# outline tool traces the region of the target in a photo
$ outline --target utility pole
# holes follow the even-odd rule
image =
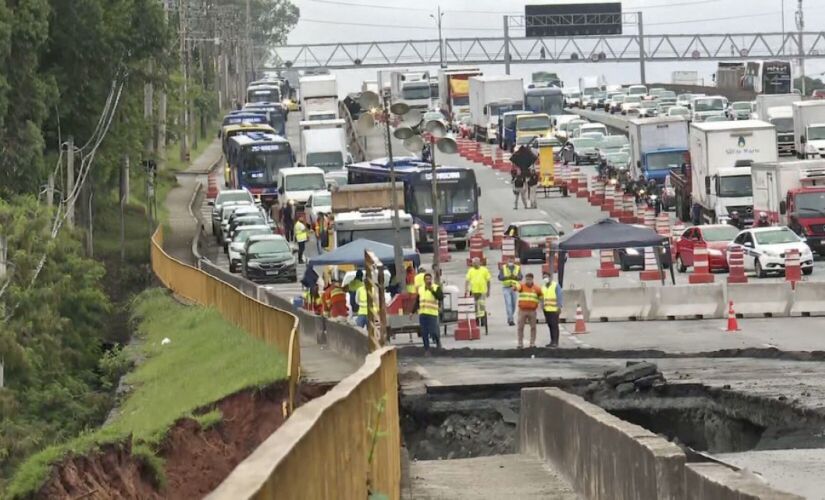
[[[503,25],[504,47],[505,75],[510,75],[510,46],[509,23],[509,16],[504,14],[503,19]]]
[[[75,182],[74,177],[74,141],[73,137],[69,136],[66,145],[67,164],[66,179],[66,190],[64,195],[64,199],[67,205],[66,208],[66,221],[69,226],[70,227],[74,225],[74,217],[75,213],[73,200],[71,199],[74,189]]]
[[[405,276],[403,264],[403,254],[401,246],[400,229],[400,218],[398,206],[396,176],[392,147],[392,137],[390,127],[390,101],[390,94],[382,92],[384,108],[384,120],[387,139],[387,149],[389,160],[390,171],[391,201],[393,213],[392,221],[393,225],[393,235],[394,263],[396,279],[400,285]]]
[[[646,82],[645,55],[644,40],[643,17],[640,10],[637,14],[638,33],[639,41],[639,52],[640,70],[640,74],[641,84],[645,86]]]
[[[167,113],[167,92],[164,86],[160,92],[158,103],[157,135],[155,141],[155,156],[160,169],[164,169],[166,162],[166,135]],[[163,4],[164,8],[164,23],[168,25],[168,12],[169,6],[168,2],[164,0]]]
[[[440,285],[440,264],[439,266],[440,254],[439,247],[440,247],[439,214],[438,192],[436,166],[435,153],[435,144],[431,142],[430,154],[431,162],[431,173],[432,177],[431,181],[433,210],[433,279],[436,284]]]
[[[442,18],[444,14],[441,10],[439,4],[437,8],[437,13],[434,17],[431,13],[429,16],[435,20],[437,24],[439,45],[439,51],[440,67],[445,68],[444,59],[444,46],[442,34]]]
[[[804,20],[802,0],[798,0],[798,9],[796,13],[796,24],[798,32],[798,43],[799,63],[801,86],[801,91],[803,98],[806,94],[805,53],[804,51],[803,42]]]
[[[246,81],[254,81],[254,69],[251,27],[251,0],[246,0],[245,5],[245,11],[246,55],[246,62],[248,66],[244,65],[244,69],[247,76]]]
[[[188,68],[188,54],[186,41],[187,31],[187,17],[188,13],[187,4],[188,0],[180,0],[179,7],[179,19],[180,53],[183,77],[183,102],[182,121],[183,129],[180,139],[180,159],[184,162],[188,161],[189,153],[189,146],[188,142],[189,136],[189,125]]]

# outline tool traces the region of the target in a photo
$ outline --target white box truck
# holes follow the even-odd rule
[[[300,92],[302,115],[304,121],[336,119],[339,118],[338,109],[338,98],[337,81],[335,75],[329,74],[306,76],[300,79]]]
[[[772,123],[775,126],[777,135],[778,153],[781,155],[794,155],[795,149],[793,115],[793,103],[801,101],[801,96],[798,94],[757,94],[755,102],[755,110],[752,118]]]
[[[524,86],[522,78],[511,76],[475,76],[469,78],[470,108],[470,114],[476,140],[494,143],[498,141],[497,133],[500,114],[523,109],[524,93]]]
[[[431,95],[429,81],[429,73],[425,72],[414,72],[407,70],[397,70],[390,73],[391,96],[393,102],[402,102],[408,105],[412,109],[416,109],[424,113],[429,109],[431,102]]]
[[[818,159],[775,163],[761,163],[752,165],[754,212],[757,217],[764,212],[771,223],[786,225],[801,236],[806,237],[808,246],[821,255],[825,255],[825,160]]]
[[[476,67],[453,67],[449,68],[443,68],[438,70],[438,78],[439,92],[441,107],[440,109],[447,118],[450,123],[454,123],[461,114],[467,114],[470,112],[469,101],[469,78],[473,76],[479,76],[483,74],[480,69]]]
[[[814,158],[825,158],[825,100],[796,101],[792,104],[793,110],[793,117],[795,150],[799,159]]]
[[[677,168],[688,161],[688,122],[680,117],[661,117],[632,119],[628,121],[628,133],[630,145],[631,172],[634,179],[644,176],[646,181],[653,180],[662,185],[671,168]]]
[[[326,172],[334,171],[343,169],[345,164],[352,162],[348,152],[345,129],[345,120],[341,119],[336,120],[302,121],[299,124],[301,131],[301,142],[299,166],[317,167]]]
[[[751,164],[778,161],[775,128],[769,123],[757,120],[740,120],[719,122],[695,123],[690,124],[689,144],[691,161],[691,176],[693,210],[692,219],[694,224],[728,222],[730,213],[737,211],[746,224],[752,222],[753,210]]]

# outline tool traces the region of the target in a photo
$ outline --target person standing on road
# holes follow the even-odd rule
[[[295,240],[298,245],[298,262],[301,263],[305,262],[303,258],[306,247],[306,243],[309,237],[309,231],[301,218],[298,218],[294,226],[294,232]]]
[[[295,213],[294,200],[290,199],[282,208],[281,220],[284,230],[284,235],[288,242],[294,241],[294,235]]]
[[[551,341],[546,347],[558,347],[559,339],[559,319],[562,306],[562,291],[561,287],[557,282],[553,281],[549,273],[544,273],[543,280],[543,286],[541,290],[542,298],[542,307],[547,325],[550,333]]]
[[[417,291],[420,287],[424,285],[425,268],[419,265],[418,272],[415,276],[414,281],[414,291],[418,292]]]
[[[502,283],[507,321],[509,326],[515,326],[514,317],[517,300],[517,292],[512,288],[523,279],[520,266],[515,263],[515,258],[511,256],[505,265],[501,266],[498,278]]]
[[[514,206],[514,210],[518,209],[519,198],[520,198],[525,209],[527,208],[527,188],[525,180],[525,176],[518,172],[513,179]]]
[[[406,267],[405,278],[405,292],[410,295],[416,293],[417,288],[415,282],[416,278],[415,270],[412,263],[408,263]]]
[[[358,269],[355,274],[355,277],[349,282],[347,290],[349,294],[349,301],[351,309],[354,313],[358,311],[357,292],[360,287],[363,286],[363,270]]]
[[[418,312],[419,318],[420,333],[423,340],[424,346],[425,354],[429,354],[430,342],[431,338],[435,343],[437,348],[441,348],[439,329],[439,318],[440,304],[443,299],[443,292],[440,286],[433,283],[433,277],[431,273],[425,273],[424,280],[424,285],[418,289],[416,302],[413,309],[413,313]]]
[[[465,279],[465,296],[473,296],[475,303],[476,318],[479,324],[484,324],[486,314],[484,304],[485,300],[490,294],[490,284],[491,276],[489,271],[486,266],[482,268],[479,257],[473,257],[470,269],[467,271]]]
[[[523,344],[524,328],[526,324],[530,324],[530,348],[534,348],[536,339],[537,330],[537,311],[542,294],[542,289],[533,283],[533,273],[527,273],[523,283],[518,284],[513,287],[518,293],[518,315],[517,328],[518,348],[522,350]]]
[[[365,284],[362,281],[356,292],[357,306],[356,323],[357,327],[366,328],[368,320],[368,315],[367,292]]]
[[[537,170],[535,167],[531,167],[530,172],[527,179],[528,199],[530,208],[537,208],[537,188],[539,181],[539,175]]]

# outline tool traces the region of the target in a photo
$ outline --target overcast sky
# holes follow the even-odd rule
[[[435,23],[431,16],[439,5],[445,13],[443,17],[444,38],[475,37],[500,37],[502,33],[502,14],[523,14],[525,0],[418,0],[411,2],[396,0],[292,0],[302,10],[299,23],[289,36],[289,44],[437,38]],[[785,31],[795,30],[796,0],[665,0],[630,0],[622,2],[624,12],[642,10],[647,34],[679,33],[778,32],[782,30],[782,7],[784,2]],[[571,81],[583,75],[602,74],[612,83],[630,83],[638,80],[638,64],[599,63],[595,64],[559,64],[556,68],[564,80]],[[698,70],[708,80],[716,65],[709,63],[648,63],[648,81],[668,82],[673,70]],[[804,0],[805,31],[825,31],[825,0]],[[355,90],[361,80],[375,78],[373,69],[342,72],[336,71],[343,86],[341,94]],[[825,61],[807,61],[806,66],[808,75],[825,71]],[[536,67],[513,65],[513,74],[527,77]],[[504,66],[483,67],[486,74],[503,74]],[[631,26],[625,33],[636,33]]]

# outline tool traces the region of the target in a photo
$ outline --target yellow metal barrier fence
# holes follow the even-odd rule
[[[151,254],[152,267],[155,274],[164,285],[178,295],[198,305],[216,308],[226,320],[276,348],[287,356],[288,361],[289,391],[289,414],[293,409],[296,389],[300,376],[300,347],[298,331],[298,318],[292,313],[274,308],[246,295],[231,285],[173,258],[163,250],[163,229],[159,226],[152,237]]]
[[[245,498],[291,500],[320,499],[367,499],[368,492],[381,493],[394,500],[400,499],[400,437],[397,382],[397,353],[394,347],[383,347],[369,355],[360,369],[342,381],[326,394],[304,405],[230,474],[219,487],[210,494],[207,499],[234,499]]]

